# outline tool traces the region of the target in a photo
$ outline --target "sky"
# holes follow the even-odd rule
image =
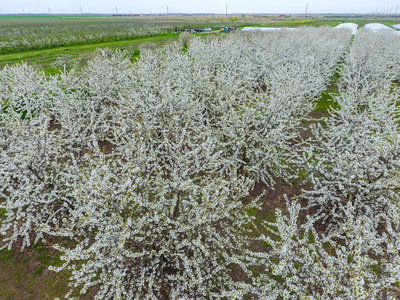
[[[167,13],[167,6],[169,13],[206,13],[225,14],[227,7],[228,14],[241,13],[304,13],[307,5],[309,13],[391,13],[400,13],[400,0],[381,0],[377,1],[369,0],[202,0],[200,1],[190,0],[116,0],[112,1],[108,0],[0,0],[0,13],[6,14],[23,13],[46,13],[50,10],[51,13],[80,13],[80,9],[82,8],[83,13],[116,13],[116,11],[121,14]]]

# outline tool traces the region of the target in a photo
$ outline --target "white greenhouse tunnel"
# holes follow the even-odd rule
[[[386,25],[379,23],[368,23],[370,24],[366,24],[364,27],[374,32],[382,32],[380,31],[390,32],[394,34],[400,35],[400,31],[398,31]],[[400,28],[400,24],[398,25],[393,25],[394,28],[397,28],[394,26],[398,26],[398,28]]]
[[[375,32],[377,31],[384,30],[394,30],[389,27],[383,24],[379,23],[368,23],[370,24],[366,24],[364,27],[369,29]]]
[[[333,28],[337,29],[341,29],[344,28],[352,30],[352,33],[353,35],[357,33],[358,25],[354,23],[344,23],[340,24]]]

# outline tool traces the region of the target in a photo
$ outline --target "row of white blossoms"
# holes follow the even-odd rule
[[[400,62],[400,40],[398,36],[366,31],[357,35],[351,44],[351,31],[325,28],[305,28],[294,32],[240,33],[219,39],[193,39],[186,50],[175,44],[161,50],[142,51],[140,59],[132,64],[126,53],[103,51],[80,72],[68,71],[49,78],[25,64],[4,68],[0,73],[0,206],[7,211],[0,224],[4,247],[26,247],[44,238],[62,253],[63,265],[50,267],[57,272],[65,268],[72,269],[72,286],[83,294],[92,286],[98,286],[97,299],[183,299],[256,297],[266,299],[351,299],[396,298],[400,290],[400,219],[398,199],[398,157],[397,84]],[[305,173],[308,189],[302,193],[307,202],[307,218],[299,218],[300,204],[289,199],[287,213],[276,210],[276,221],[257,228],[253,221],[254,211],[261,208],[263,194],[250,193],[256,184],[272,189],[278,177],[288,181]],[[340,108],[331,112],[322,123],[315,122],[306,141],[300,137],[317,100],[332,82],[334,73],[339,73],[339,94],[334,97]]]
[[[400,165],[398,89],[400,52],[395,48],[400,46],[400,38],[389,33],[373,33],[367,30],[359,30],[340,68],[339,94],[333,97],[339,108],[331,110],[329,117],[324,118],[322,122],[311,125],[312,137],[299,146],[304,170],[309,173],[313,188],[304,191],[303,197],[308,200],[307,212],[311,212],[305,221],[299,220],[300,206],[296,201],[289,204],[289,217],[281,217],[279,211],[275,233],[282,238],[277,242],[265,237],[273,249],[267,254],[261,255],[270,266],[273,274],[280,277],[276,284],[288,298],[313,299],[398,299],[400,289],[400,220],[399,169]],[[265,294],[267,299],[270,292],[266,289]]]

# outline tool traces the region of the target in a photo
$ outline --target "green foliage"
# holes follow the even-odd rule
[[[8,260],[14,257],[14,251],[12,250],[4,249],[0,251],[0,261],[4,260]]]
[[[37,256],[36,260],[41,262],[42,264],[47,265],[49,264],[51,259],[49,254],[47,253]]]
[[[17,293],[13,291],[5,290],[0,290],[0,298],[6,300],[12,300],[16,299],[17,295]]]
[[[377,265],[373,265],[370,267],[373,272],[378,276],[381,274],[381,268]]]
[[[69,291],[68,282],[68,278],[70,275],[68,271],[63,271],[57,274],[47,271],[47,266],[51,265],[55,266],[60,265],[60,259],[61,253],[46,247],[40,243],[33,245],[23,252],[17,252],[13,250],[4,249],[0,251],[0,299],[44,299],[48,300],[63,296]],[[91,299],[90,295],[85,295],[79,299]]]
[[[35,275],[36,274],[41,274],[43,271],[45,267],[46,266],[41,266],[37,268],[34,270]]]

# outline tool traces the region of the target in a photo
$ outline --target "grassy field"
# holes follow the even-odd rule
[[[150,16],[118,17],[99,15],[77,15],[49,16],[44,15],[40,16],[0,16],[0,44],[8,42],[11,38],[3,33],[8,30],[15,35],[15,40],[22,39],[24,34],[33,41],[37,38],[49,39],[56,38],[58,33],[66,36],[67,42],[57,42],[40,45],[25,45],[21,47],[7,48],[0,49],[0,69],[8,64],[14,64],[24,62],[34,65],[48,74],[56,73],[58,68],[53,65],[59,57],[67,55],[72,60],[88,54],[99,48],[117,48],[129,51],[133,58],[139,55],[139,45],[146,43],[153,43],[159,46],[178,39],[179,35],[173,32],[176,26],[179,30],[186,28],[210,27],[218,30],[222,25],[237,26],[243,26],[257,23],[264,19],[251,17],[250,20],[244,17],[227,20],[223,17],[209,16],[192,17],[188,16]],[[75,42],[68,42],[69,34],[68,29],[77,31],[81,29],[87,31],[78,33],[89,37],[85,40],[80,39]],[[95,29],[97,25],[102,26],[99,30],[102,34],[105,26],[113,27],[104,36],[98,37],[99,33]],[[148,28],[155,28],[154,32],[146,34]],[[124,31],[132,30],[129,34]]]
[[[63,55],[68,55],[72,60],[94,51],[99,48],[104,48],[128,50],[134,58],[139,55],[139,45],[150,42],[158,45],[162,45],[171,41],[178,40],[179,36],[173,33],[168,33],[166,34],[161,34],[149,37],[144,37],[128,40],[103,42],[81,45],[75,45],[58,47],[47,49],[41,49],[21,51],[13,53],[3,54],[0,55],[0,67],[3,67],[8,64],[14,64],[24,62],[34,65],[40,69],[44,70],[47,74],[51,74],[58,72],[58,68],[54,66],[54,62]]]

